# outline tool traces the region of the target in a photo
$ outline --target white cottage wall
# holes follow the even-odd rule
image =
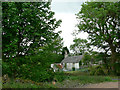
[[[67,63],[67,68],[68,70],[72,70],[72,68],[73,64],[71,63]]]
[[[75,63],[74,64],[73,62],[72,67],[75,67]]]
[[[75,63],[75,69],[79,69],[79,63]]]

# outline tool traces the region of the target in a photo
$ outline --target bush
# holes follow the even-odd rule
[[[64,72],[56,72],[55,74],[55,78],[54,79],[59,82],[61,82],[66,79],[66,75],[65,77]]]
[[[12,76],[12,74],[9,64],[5,62],[2,62],[2,75],[9,74],[7,75]]]
[[[18,78],[17,77],[19,78],[28,79],[38,82],[52,81],[54,78],[54,74],[53,70],[49,70],[51,69],[50,64],[55,63],[55,59],[57,62],[61,59],[61,55],[58,55],[53,53],[49,53],[44,51],[45,52],[41,52],[36,55],[25,56],[15,57],[7,59],[4,59],[3,62],[2,67],[3,65],[3,74],[8,74],[9,77],[14,76],[14,78]],[[49,58],[50,57],[52,58]]]
[[[105,74],[101,67],[97,68],[97,69],[95,73],[95,75],[105,75]]]
[[[36,66],[35,68],[35,66],[32,68],[28,71],[27,70],[27,74],[26,75],[24,71],[22,74],[24,79],[30,79],[34,81],[39,82],[52,81],[54,78],[54,72],[52,70],[48,69],[47,69],[44,67],[38,66],[40,67]]]
[[[11,62],[3,62],[2,67],[3,67],[2,71],[3,69],[3,75],[6,74],[8,74],[9,77],[14,76],[14,78],[19,77],[17,78],[29,79],[37,82],[52,81],[54,77],[54,73],[53,70],[50,70],[50,67],[47,66],[51,64],[47,63],[43,65],[41,64],[42,65],[38,64],[41,63],[35,59],[26,58],[22,59],[24,58],[19,58],[21,59],[17,60],[17,62],[13,59],[12,62],[9,60]],[[19,62],[20,62],[18,66],[17,64]]]
[[[120,63],[116,63],[114,64],[115,70],[114,74],[120,76]]]
[[[104,67],[100,66],[95,66],[97,67],[91,67],[90,70],[90,75],[106,75],[107,73],[106,69]]]

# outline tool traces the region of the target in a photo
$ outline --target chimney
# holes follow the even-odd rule
[[[65,51],[64,58],[68,57],[68,54],[66,50]]]

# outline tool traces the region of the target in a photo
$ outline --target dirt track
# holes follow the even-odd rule
[[[64,82],[60,83],[56,83],[56,86],[60,88],[120,88],[120,81],[119,83],[117,82],[105,82],[93,84],[82,84],[78,82],[80,81],[75,81],[65,80]]]
[[[81,88],[118,88],[119,87],[120,89],[120,81],[119,83],[117,82],[103,82],[105,83],[92,84],[86,85]],[[118,85],[119,85],[119,86],[118,87]]]

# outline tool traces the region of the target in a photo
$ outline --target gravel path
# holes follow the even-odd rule
[[[119,83],[117,82],[106,82],[94,84],[82,84],[78,81],[74,81],[66,80],[64,82],[60,83],[56,83],[56,86],[60,88],[118,88],[119,87],[120,89],[120,81]],[[118,87],[118,85],[119,85],[119,86]]]
[[[81,88],[118,88],[119,87],[120,89],[120,82],[102,82],[104,83],[92,84],[86,85]]]

